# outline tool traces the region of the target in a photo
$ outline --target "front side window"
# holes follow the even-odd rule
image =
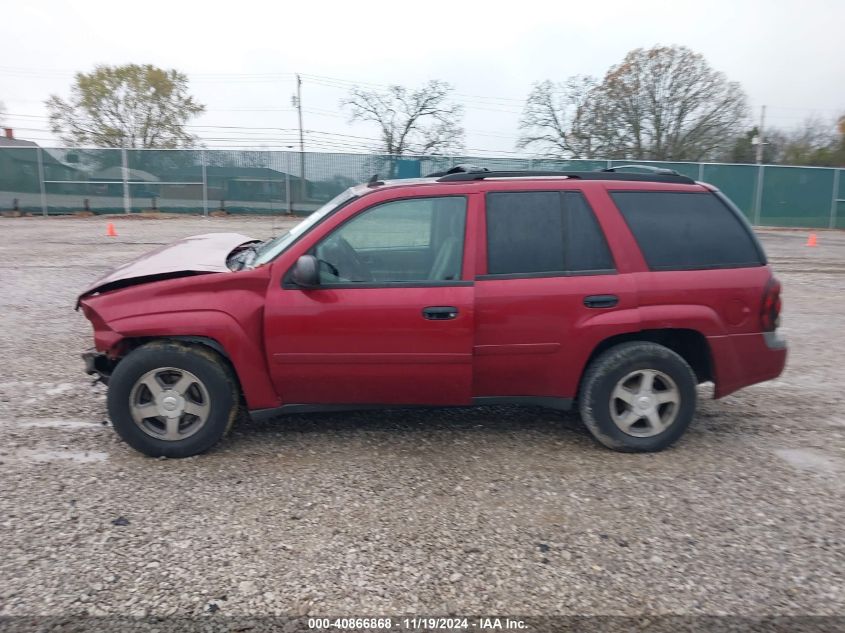
[[[360,283],[423,282],[440,282],[459,281],[461,274],[466,214],[466,201],[464,197],[449,196],[398,200],[377,205],[357,215],[322,240],[312,251],[320,263],[320,285]]]
[[[547,274],[547,275],[613,271],[614,264],[603,234],[591,209],[581,193],[574,191],[554,191],[550,192],[500,192],[486,194],[488,275]]]

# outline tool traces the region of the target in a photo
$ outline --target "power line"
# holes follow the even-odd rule
[[[271,126],[239,126],[229,125],[195,124],[189,124],[184,127],[195,129],[227,129],[250,130],[296,130],[296,128],[286,128]],[[515,140],[519,138],[518,136],[506,135],[474,129],[466,129],[467,132],[477,135],[510,140]],[[6,113],[10,116],[26,118],[32,118],[44,120],[49,120],[49,117],[41,115],[33,115]],[[319,130],[310,130],[310,132],[323,133],[327,133]],[[310,109],[304,108],[304,112],[312,112]],[[358,136],[357,138],[368,138],[372,139],[372,137],[362,137]],[[342,133],[331,133],[340,135]],[[287,110],[293,111],[292,108]]]
[[[301,76],[309,78],[315,81],[323,81],[324,85],[336,87],[353,87],[361,85],[377,88],[389,88],[396,84],[383,84],[368,82],[349,80],[334,77],[304,74]],[[475,99],[499,101],[510,102],[515,102],[511,105],[524,104],[524,99],[520,98],[492,96],[478,95],[474,95],[455,92],[453,96],[469,99]]]
[[[296,73],[286,72],[199,72],[185,71],[191,78],[198,78],[203,82],[223,82],[236,80],[246,82],[266,82],[273,83],[282,80],[293,80]],[[340,78],[331,76],[307,73],[301,73],[302,77],[319,85],[347,90],[355,86],[367,86],[373,88],[385,89],[397,84],[389,84]],[[525,102],[524,98],[472,94],[456,92],[451,94],[460,101],[480,105],[491,106],[498,105],[507,108],[521,107]],[[79,71],[67,69],[7,66],[3,65],[0,69],[0,74],[19,76],[39,76],[47,78],[75,75]],[[831,108],[811,108],[791,106],[769,106],[770,109],[825,113],[834,116],[841,113],[843,109]],[[510,112],[506,109],[493,109],[493,111]],[[272,110],[288,110],[284,109],[272,108]]]

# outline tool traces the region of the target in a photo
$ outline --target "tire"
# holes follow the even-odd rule
[[[579,395],[579,407],[582,420],[595,439],[607,448],[622,452],[653,452],[662,450],[677,441],[686,430],[693,418],[696,406],[696,377],[687,362],[675,352],[659,344],[648,342],[627,342],[610,348],[593,360],[583,378]]]
[[[151,457],[185,458],[205,452],[222,439],[231,427],[239,412],[239,393],[236,379],[225,361],[215,352],[203,347],[162,341],[149,343],[135,349],[119,362],[110,378],[107,401],[109,415],[116,431],[131,447]]]

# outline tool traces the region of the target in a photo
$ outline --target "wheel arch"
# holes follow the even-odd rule
[[[240,393],[243,398],[243,387],[236,368],[228,352],[220,342],[210,337],[185,335],[161,335],[159,336],[148,336],[128,337],[121,340],[120,345],[120,356],[114,364],[116,366],[122,358],[138,348],[151,343],[165,343],[172,342],[183,343],[187,346],[205,348],[214,352],[225,362],[235,379]]]
[[[118,360],[139,346],[149,342],[163,340],[178,341],[211,349],[218,354],[231,366],[248,409],[264,409],[279,406],[280,402],[270,379],[265,357],[260,343],[256,343],[232,316],[216,311],[203,310],[167,314],[165,319],[160,319],[161,327],[152,326],[147,318],[131,318],[114,321],[110,325],[119,338],[113,349],[114,353],[110,354]]]
[[[661,328],[642,330],[618,334],[603,339],[593,348],[582,370],[577,393],[580,393],[581,383],[592,362],[601,354],[607,350],[621,343],[642,341],[660,344],[677,353],[689,364],[699,383],[715,380],[714,365],[710,347],[705,336],[697,330],[684,328]]]

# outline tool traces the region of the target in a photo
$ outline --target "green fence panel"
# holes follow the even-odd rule
[[[129,198],[129,207],[133,212],[142,211],[154,211],[200,213],[204,212],[203,195],[203,150],[126,150],[126,161]]]
[[[832,223],[833,228],[845,229],[845,170],[838,168],[837,173],[838,188],[831,201],[832,212],[835,214]]]
[[[232,213],[278,214],[287,212],[287,201],[289,195],[292,209],[303,202],[302,180],[299,174],[299,162],[297,156],[290,152],[248,151],[227,151],[205,151],[205,178],[207,186],[208,207],[210,211],[223,210]],[[201,182],[203,177],[201,163],[195,171]]]
[[[49,214],[63,214],[87,211],[98,213],[120,213],[124,211],[123,190],[122,154],[120,149],[51,149],[44,149],[45,161],[45,189],[47,193],[47,205]]]
[[[391,156],[373,154],[367,155],[332,153],[306,153],[304,158],[305,168],[305,184],[308,194],[304,206],[304,210],[312,209],[308,205],[325,203],[349,187],[366,181],[375,175],[380,179],[397,178],[399,159]],[[294,153],[291,159],[295,163],[294,173],[301,174],[299,153]]]
[[[23,148],[13,148],[1,147],[0,152],[0,210],[17,210],[23,213],[42,213],[41,188],[39,174],[38,149],[29,147]]]
[[[42,213],[42,187],[48,214],[80,212],[117,213],[157,210],[169,212],[200,213],[222,209],[230,213],[307,214],[351,186],[371,179],[416,178],[466,163],[494,170],[592,171],[620,165],[639,165],[669,168],[687,176],[713,184],[731,198],[749,219],[761,225],[818,228],[832,226],[845,229],[845,169],[764,166],[761,197],[758,201],[758,179],[761,169],[758,165],[615,160],[576,160],[537,158],[458,156],[399,157],[375,154],[352,154],[284,151],[201,150],[127,150],[115,149],[45,148],[25,147],[0,147],[0,210],[18,209],[25,213]]]
[[[400,179],[421,177],[421,162],[416,159],[401,159],[397,161],[397,172],[396,177]]]
[[[759,170],[758,166],[748,165],[704,164],[702,170],[701,181],[714,185],[733,201],[747,217],[750,221],[753,217],[753,213],[756,191],[756,183]]]
[[[829,226],[834,176],[834,169],[795,167],[765,166],[762,199],[759,224],[765,226],[788,226],[815,228],[825,228]]]

